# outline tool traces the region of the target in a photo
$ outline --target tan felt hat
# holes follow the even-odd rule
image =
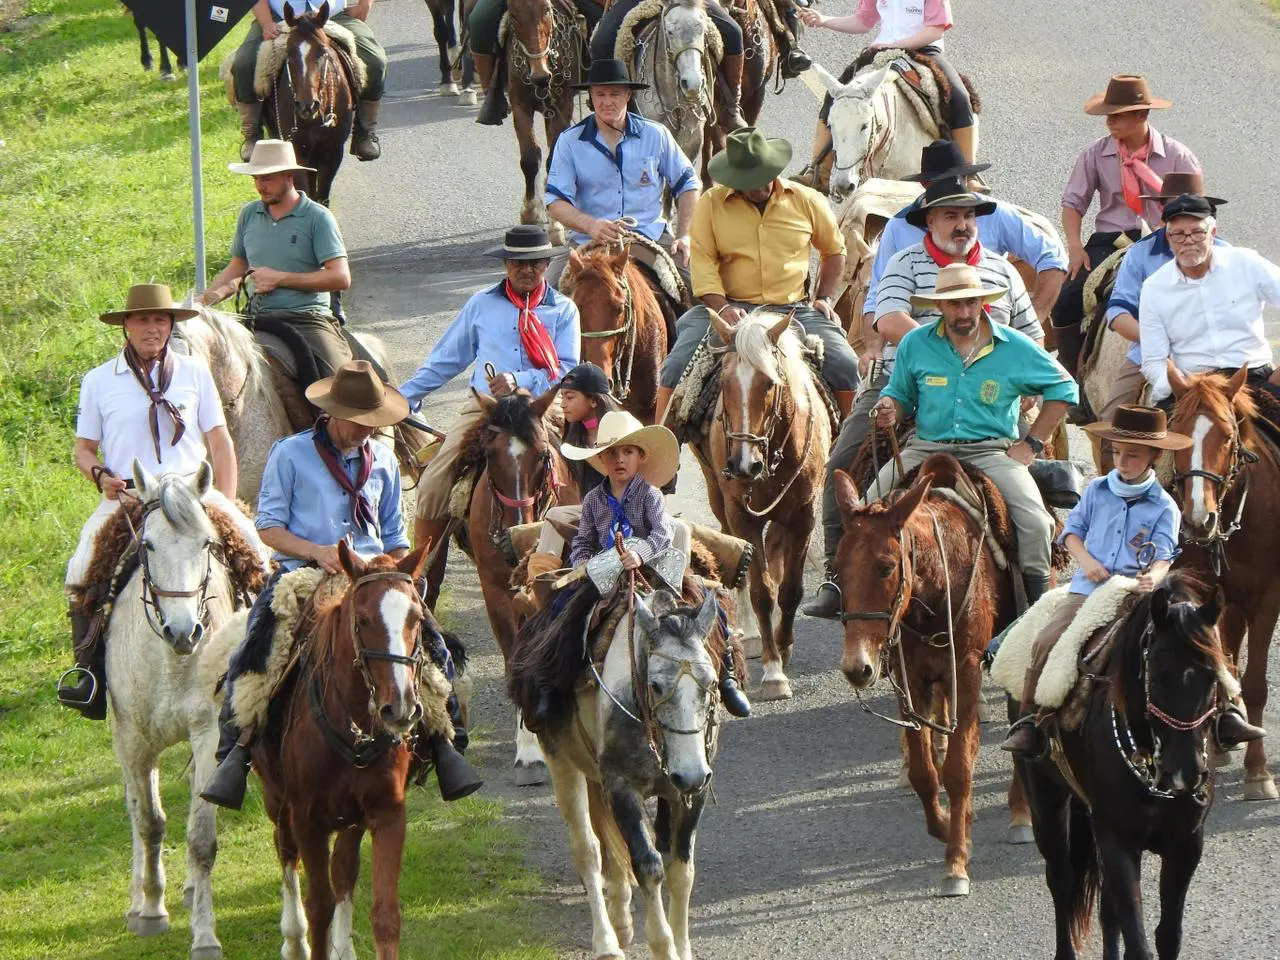
[[[297,171],[316,172],[315,168],[305,167],[298,163],[292,142],[275,139],[266,139],[255,142],[249,163],[228,163],[228,168],[232,173],[254,176],[260,176],[289,171]]]
[[[101,314],[99,318],[102,322],[114,325],[121,325],[128,316],[141,314],[170,313],[176,322],[198,316],[199,310],[184,307],[174,302],[169,285],[162,284],[134,284],[128,291],[125,308]]]
[[[369,361],[358,360],[345,363],[333,376],[316,381],[306,389],[306,399],[333,417],[370,427],[390,426],[403,420],[409,413],[409,403],[398,390],[382,382]]]

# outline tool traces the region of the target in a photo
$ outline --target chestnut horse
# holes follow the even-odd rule
[[[1192,447],[1174,454],[1175,492],[1182,502],[1184,551],[1178,566],[1192,567],[1221,584],[1229,607],[1223,625],[1224,645],[1237,668],[1246,626],[1248,635],[1248,652],[1241,687],[1250,722],[1261,726],[1268,695],[1266,676],[1270,644],[1280,611],[1280,579],[1274,575],[1275,536],[1280,529],[1280,453],[1258,426],[1261,420],[1255,400],[1245,386],[1248,370],[1242,367],[1231,379],[1217,374],[1183,375],[1170,364],[1169,379],[1177,401],[1170,428],[1193,438]],[[1267,768],[1264,741],[1258,739],[1245,748],[1245,800],[1273,800],[1280,795]]]
[[[794,620],[803,589],[803,569],[814,525],[814,503],[820,493],[833,430],[818,383],[801,354],[801,341],[789,327],[792,317],[757,309],[732,328],[712,311],[711,323],[723,342],[730,345],[722,360],[720,395],[710,433],[694,448],[704,474],[713,512],[726,532],[750,542],[763,561],[750,567],[750,598],[762,638],[762,699],[787,699],[793,695],[785,670],[794,642]],[[781,608],[778,624],[773,626],[775,607]]]
[[[581,315],[582,361],[596,363],[610,379],[612,395],[644,424],[653,424],[656,414],[656,400],[660,369],[668,350],[666,320],[646,270],[630,259],[629,246],[624,246],[619,253],[604,247],[570,253],[562,287],[573,299]]]
[[[844,649],[841,668],[859,700],[884,674],[896,692],[901,719],[881,717],[906,729],[909,781],[923,804],[929,835],[946,843],[946,871],[941,891],[945,897],[969,894],[968,862],[973,813],[972,779],[980,741],[978,710],[981,698],[983,652],[991,637],[1015,618],[1014,596],[1006,574],[999,569],[980,521],[948,495],[969,483],[958,460],[941,453],[923,462],[914,485],[897,497],[863,506],[855,482],[842,471],[835,471],[836,493],[844,530],[835,558],[843,599]],[[1013,815],[1011,839],[1031,820],[1016,780],[1008,798]],[[934,734],[946,736],[945,758],[938,770],[934,759]],[[940,805],[939,775],[948,797],[948,810]],[[953,717],[945,728],[933,718]]]

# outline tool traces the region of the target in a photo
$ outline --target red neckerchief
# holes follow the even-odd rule
[[[520,297],[507,279],[504,283],[504,292],[507,298],[519,311],[518,331],[524,351],[534,366],[547,372],[550,380],[554,383],[559,373],[559,360],[557,351],[549,333],[534,311],[534,305],[541,303],[547,289],[545,280],[541,281],[528,297]]]
[[[935,244],[930,235],[927,231],[924,236],[924,248],[934,261],[940,268],[958,261]],[[981,257],[982,249],[980,241],[975,243],[963,261],[970,266],[977,267]],[[982,309],[985,314],[990,314],[990,304],[984,304]]]
[[[366,440],[360,448],[361,463],[355,484],[347,474],[341,453],[328,432],[329,416],[322,416],[317,421],[313,430],[313,440],[316,450],[332,477],[347,494],[351,502],[351,518],[356,527],[373,536],[376,531],[375,515],[371,501],[362,491],[372,472],[373,455],[370,443]]]
[[[1151,140],[1150,136],[1139,150],[1132,151],[1121,141],[1117,141],[1117,152],[1121,165],[1122,189],[1126,205],[1138,216],[1143,216],[1144,206],[1141,197],[1141,189],[1144,185],[1158,195],[1162,190],[1162,178],[1153,171],[1146,162],[1152,151]]]
[[[162,461],[159,425],[159,412],[162,408],[173,421],[174,434],[171,446],[176,446],[185,432],[185,423],[177,406],[165,396],[173,375],[174,362],[166,344],[156,359],[158,378],[154,383],[149,371],[150,365],[140,357],[132,345],[126,341],[123,353],[126,365],[150,400],[149,421],[157,462]]]

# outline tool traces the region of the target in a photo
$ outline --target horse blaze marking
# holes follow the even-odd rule
[[[406,594],[398,590],[387,590],[380,603],[380,612],[387,630],[388,638],[388,653],[399,656],[408,656],[404,641],[404,630],[410,605],[410,599]],[[397,691],[403,699],[410,695],[410,676],[408,667],[401,663],[393,663],[392,667]]]
[[[751,390],[755,372],[751,364],[743,362],[738,362],[736,369],[741,395],[742,405],[741,418],[738,430],[749,433],[751,429],[750,411],[749,407],[750,403]],[[744,473],[748,465],[747,456],[747,445],[740,441],[739,455]]]
[[[1204,469],[1204,441],[1213,426],[1212,422],[1206,415],[1200,415],[1197,419],[1192,434],[1193,444],[1192,448],[1191,467],[1192,471]],[[1205,481],[1203,477],[1196,476],[1192,478],[1193,519],[1199,522],[1204,522],[1208,511],[1205,502]]]
[[[527,446],[523,441],[516,437],[512,436],[509,441],[508,453],[513,463],[518,464],[521,457],[527,450]],[[518,500],[522,498],[523,494],[521,487],[521,475],[518,468],[514,472],[514,499]]]

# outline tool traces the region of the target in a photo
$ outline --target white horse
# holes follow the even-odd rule
[[[198,652],[204,640],[232,614],[232,585],[217,552],[217,533],[200,501],[212,485],[212,468],[203,463],[194,480],[179,476],[151,477],[134,462],[135,491],[145,508],[138,535],[140,564],[115,601],[105,640],[113,746],[123,774],[126,804],[132,823],[133,848],[130,908],[126,916],[129,931],[144,937],[168,930],[162,851],[166,820],[161,804],[158,758],[166,748],[189,740],[192,753],[189,779],[192,786],[187,828],[188,874],[183,900],[191,908],[192,960],[217,960],[223,955],[215,932],[211,880],[216,851],[216,809],[198,797],[198,791],[214,770],[217,735],[216,709],[198,681]]]

